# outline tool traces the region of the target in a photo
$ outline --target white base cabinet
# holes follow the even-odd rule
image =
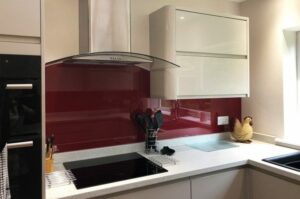
[[[189,179],[188,179],[177,181],[165,183],[146,187],[148,188],[137,189],[132,191],[124,192],[120,194],[112,196],[97,198],[98,199],[190,199],[190,182]]]
[[[250,195],[249,199],[299,199],[300,197],[300,183],[293,182],[287,179],[286,179],[279,177],[274,176],[254,169],[249,169],[249,180],[249,193]]]
[[[92,199],[299,199],[300,193],[300,182],[293,182],[292,180],[279,176],[272,175],[260,170],[249,168],[234,168],[236,169],[224,170],[191,177],[187,179],[153,185],[144,188],[140,188],[132,190],[101,197],[97,197]]]
[[[245,199],[247,195],[246,186],[246,180],[245,169],[236,169],[210,174],[203,176],[197,176],[191,178],[191,189],[192,199]]]

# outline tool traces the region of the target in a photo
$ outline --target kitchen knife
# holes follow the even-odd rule
[[[137,115],[136,113],[135,120],[139,127],[145,131],[146,129],[146,124],[145,120],[146,114],[144,113],[138,113]]]
[[[163,115],[160,109],[159,111],[157,111],[154,115],[154,119],[155,123],[154,121],[157,130],[160,129],[161,125],[162,127],[163,121]]]
[[[147,130],[148,129],[153,129],[153,124],[151,116],[147,115],[145,115],[145,119],[144,117],[145,121]]]
[[[49,154],[50,146],[50,141],[51,143],[50,138],[47,138],[46,143],[46,158],[50,157],[50,152]]]

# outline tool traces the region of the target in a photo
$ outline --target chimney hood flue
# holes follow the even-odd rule
[[[109,51],[126,52],[131,52],[130,39],[130,0],[80,0],[79,3],[79,50],[80,54],[83,53],[105,52]]]

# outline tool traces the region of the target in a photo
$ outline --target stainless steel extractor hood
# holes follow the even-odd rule
[[[105,65],[126,66],[130,66],[134,65],[145,69],[150,71],[159,71],[169,69],[174,69],[180,67],[173,63],[163,59],[147,55],[137,53],[127,52],[122,52],[113,51],[109,52],[105,52],[85,53],[68,57],[46,63],[46,67],[47,67],[61,63],[70,64],[99,65]]]
[[[151,97],[174,99],[176,98],[176,89],[171,89],[172,87],[176,88],[177,83],[177,69],[179,66],[175,64],[157,57],[132,52],[130,44],[131,39],[130,30],[130,0],[80,0],[79,18],[80,52],[81,54],[46,63],[46,68],[61,63],[66,67],[72,68],[72,66],[80,65],[86,67],[98,67],[110,65],[113,66],[136,66],[150,71],[150,87]]]
[[[168,61],[151,56],[138,53],[131,52],[130,39],[130,0],[79,0],[79,33],[80,41],[79,48],[80,54],[74,56],[68,57],[48,63],[46,66],[50,66],[59,62],[76,64],[109,65],[135,65],[148,70],[162,70],[168,68],[177,68],[179,66]]]

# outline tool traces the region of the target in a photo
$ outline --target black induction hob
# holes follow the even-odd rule
[[[98,185],[110,183],[118,181],[130,179],[139,177],[151,175],[159,173],[167,172],[167,170],[156,164],[146,158],[142,156],[137,153],[130,153],[126,154],[112,156],[92,159],[78,161],[68,162],[63,163],[66,169],[72,172],[76,179],[74,183],[77,189],[80,189]]]

